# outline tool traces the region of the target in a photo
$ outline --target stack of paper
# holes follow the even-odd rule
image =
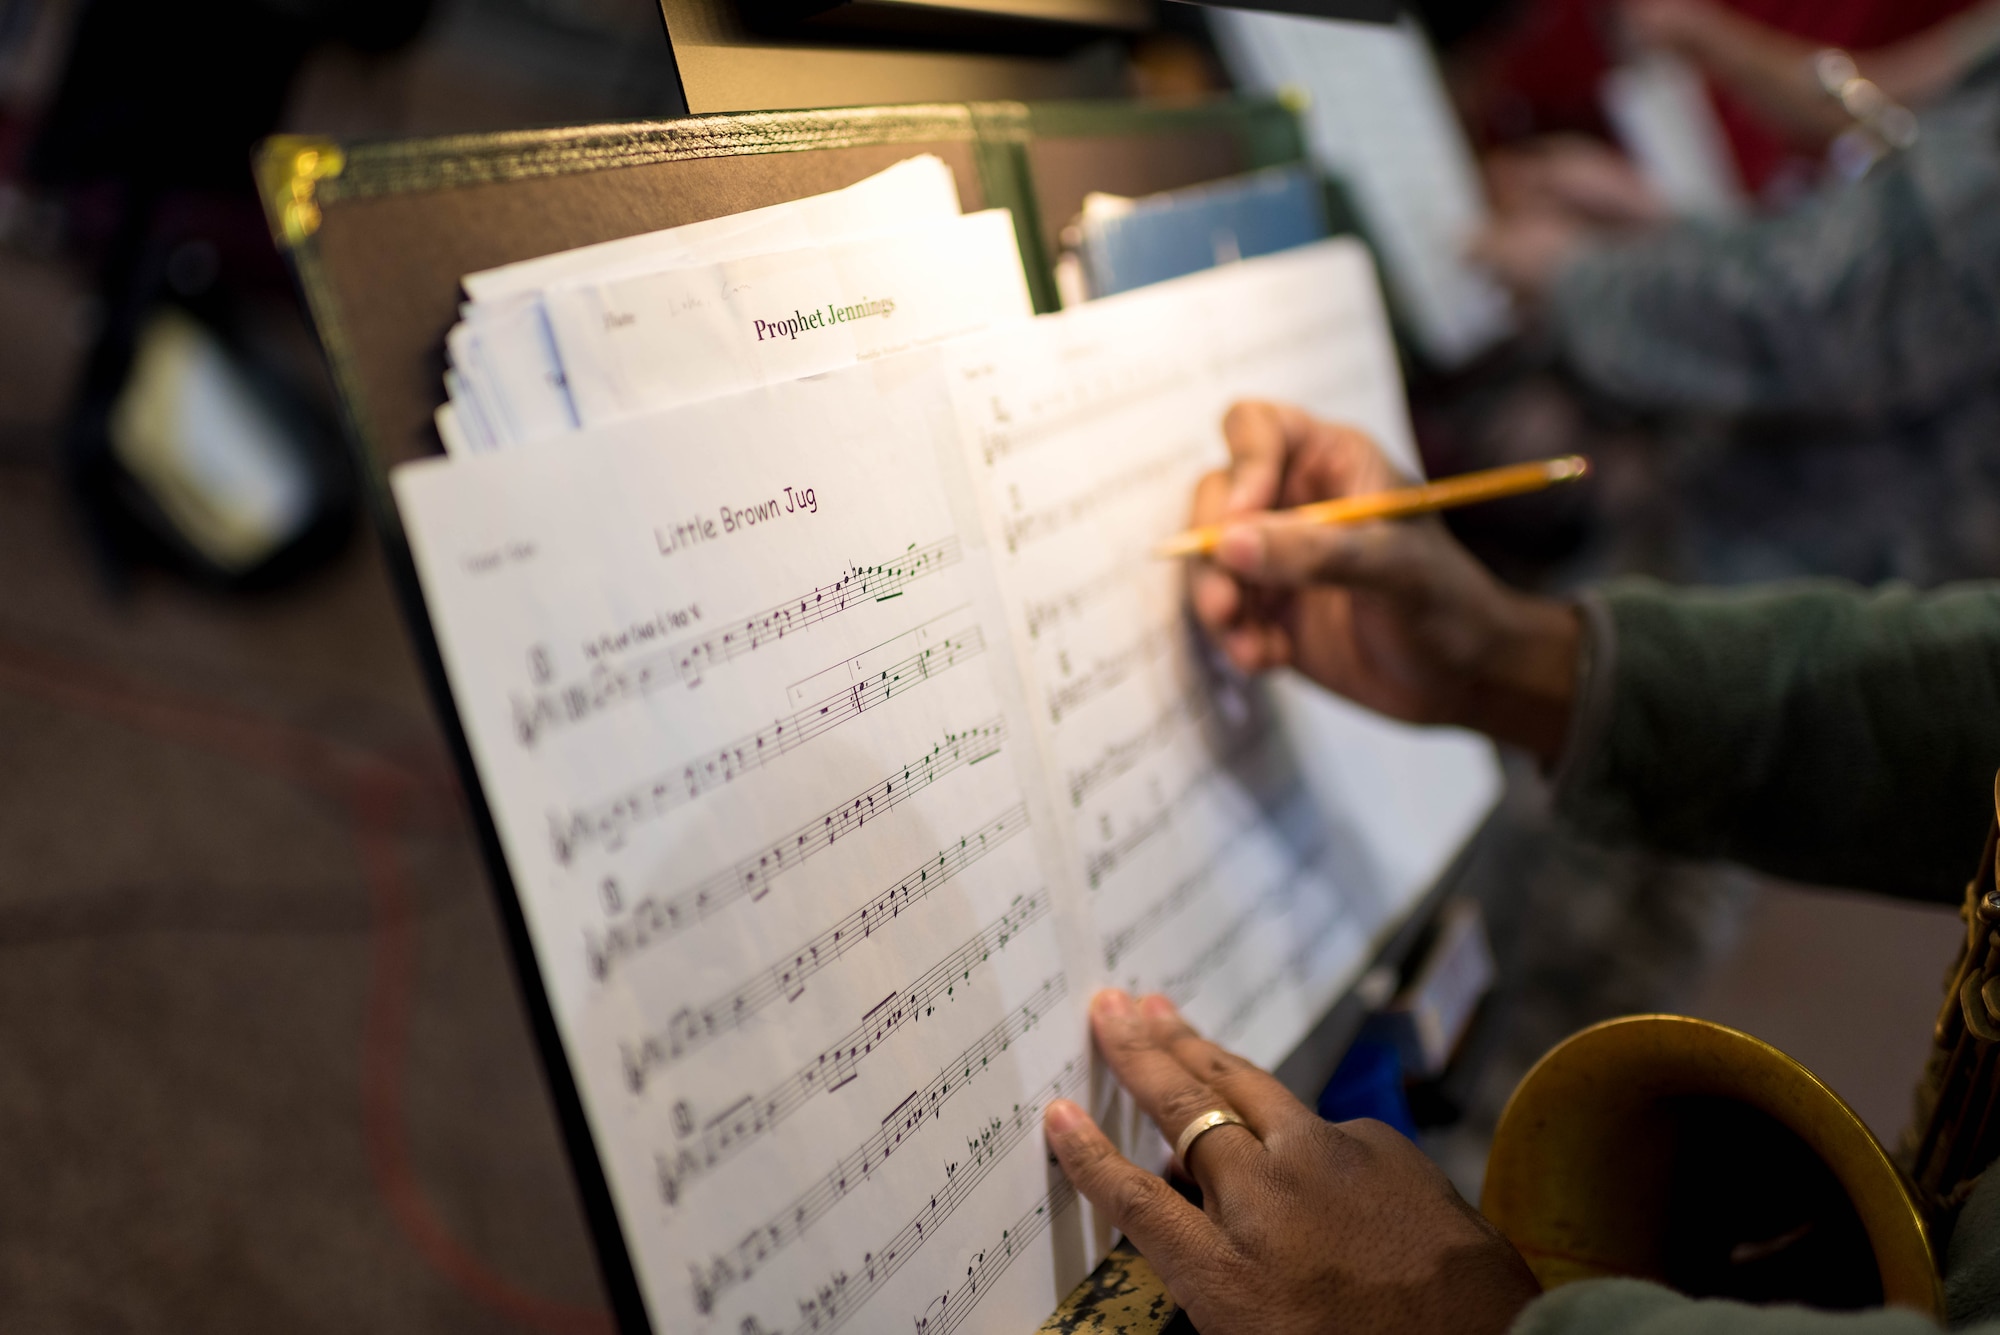
[[[448,334],[447,404],[437,413],[440,436],[454,456],[557,440],[605,422],[901,351],[1033,312],[1017,262],[1010,272],[987,261],[1000,247],[1013,248],[1010,216],[1003,209],[962,217],[952,172],[941,160],[929,155],[910,159],[844,190],[669,230],[636,236],[469,275],[461,321]]]
[[[1106,983],[1166,993],[1215,1038],[1268,1064],[1298,1044],[1491,803],[1497,771],[1482,741],[1391,726],[1294,683],[1268,688],[1220,670],[1185,622],[1179,569],[1147,551],[1181,525],[1196,478],[1223,462],[1222,413],[1242,396],[1279,397],[1366,427],[1416,472],[1393,351],[1368,254],[1355,241],[1321,241],[1030,320],[1013,235],[977,215],[720,263],[695,285],[685,269],[612,270],[563,256],[528,283],[574,416],[562,449],[504,449],[402,466],[392,478],[446,671],[654,1329],[702,1332],[1030,1330],[1095,1264],[1110,1240],[1045,1153],[1039,1117],[1054,1097],[1085,1100],[1142,1159],[1166,1157],[1093,1060],[1084,1006]],[[658,342],[628,352],[618,337],[641,326]]]

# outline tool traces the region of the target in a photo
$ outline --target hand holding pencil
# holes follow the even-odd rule
[[[1294,406],[1249,402],[1232,407],[1224,423],[1232,464],[1200,481],[1191,526],[1208,531],[1188,540],[1210,556],[1189,566],[1189,595],[1196,617],[1230,660],[1247,673],[1286,665],[1364,706],[1403,721],[1468,726],[1529,749],[1551,764],[1567,730],[1580,629],[1574,608],[1503,586],[1427,514],[1466,492],[1408,488],[1373,441],[1360,430],[1314,419]],[[1399,513],[1418,517],[1397,523],[1316,522],[1299,511],[1319,505],[1351,518],[1364,505],[1377,518]]]

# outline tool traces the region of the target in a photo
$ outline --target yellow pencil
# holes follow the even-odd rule
[[[1401,518],[1533,492],[1587,475],[1590,466],[1586,457],[1575,455],[1469,473],[1413,487],[1351,496],[1275,512],[1277,517],[1304,523],[1327,525]],[[1165,558],[1213,554],[1227,524],[1189,530],[1155,547],[1154,556]]]

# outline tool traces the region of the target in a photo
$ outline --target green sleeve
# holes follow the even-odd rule
[[[1510,1328],[1509,1335],[1937,1335],[1938,1326],[1911,1311],[1889,1308],[1838,1314],[1786,1306],[1761,1307],[1726,1301],[1689,1299],[1655,1284],[1635,1280],[1609,1279],[1574,1283],[1549,1292],[1532,1302]],[[1967,1328],[1968,1335],[2000,1335],[2000,1326],[1985,1325]]]
[[[1550,1291],[1530,1304],[1513,1325],[1508,1335],[1934,1335],[1938,1327],[1908,1311],[1889,1309],[1837,1315],[1791,1307],[1754,1307],[1732,1302],[1691,1300],[1655,1284],[1631,1279],[1583,1281]],[[1945,1252],[1944,1283],[1950,1328],[1962,1335],[2000,1335],[2000,1221],[2000,1177],[1990,1173],[1981,1179],[1959,1218]]]
[[[1621,581],[1585,601],[1595,649],[1557,787],[1558,810],[1588,838],[1646,844],[1679,855],[1729,858],[1779,876],[1954,903],[1973,871],[1993,809],[1993,782],[2000,765],[2000,583],[1965,584],[1922,593],[1897,585],[1870,592],[1834,582],[1800,582],[1732,592],[1674,590],[1648,581]]]

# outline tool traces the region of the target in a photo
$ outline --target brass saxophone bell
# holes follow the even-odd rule
[[[1588,1278],[1619,1276],[1655,1280],[1692,1296],[1791,1303],[1840,1310],[1892,1304],[1942,1319],[1942,1292],[1924,1214],[1886,1151],[1854,1112],[1804,1067],[1773,1047],[1731,1028],[1687,1017],[1646,1014],[1586,1028],[1551,1051],[1524,1077],[1501,1116],[1490,1153],[1480,1208],[1519,1251],[1546,1288]]]

